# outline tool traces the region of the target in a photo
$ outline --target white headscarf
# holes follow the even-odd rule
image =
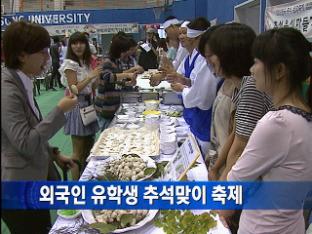
[[[180,23],[180,21],[178,19],[174,18],[175,19],[170,19],[164,22],[163,25],[164,29],[165,29],[171,26],[171,25],[175,25]]]
[[[205,32],[205,30],[201,31],[203,30],[199,30],[191,29],[187,27],[186,26],[187,30],[187,37],[190,38],[195,38],[201,35]]]

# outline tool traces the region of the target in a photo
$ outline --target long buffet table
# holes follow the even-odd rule
[[[197,166],[188,171],[187,176],[188,180],[193,181],[206,181],[208,178],[208,172],[202,157],[199,157],[197,161]],[[81,215],[74,219],[67,219],[60,217],[57,218],[50,232],[52,234],[60,233],[58,231],[64,227],[75,227],[86,224]],[[80,181],[88,181],[92,179],[94,174],[95,168],[99,159],[95,157],[89,157],[89,161],[87,166],[81,176]],[[161,234],[165,232],[162,229],[154,226],[152,221],[151,222],[138,229],[131,231],[125,232],[131,234]],[[229,229],[225,228],[217,216],[216,219],[218,225],[207,233],[211,234],[229,234],[231,233]],[[160,153],[160,155],[154,160],[158,162],[165,161],[169,161],[175,154],[166,154]],[[179,118],[174,118],[177,123],[179,123],[179,128],[189,129],[181,117]],[[143,84],[145,89],[148,85],[146,79],[142,79],[137,82],[142,85]],[[192,213],[199,214],[208,211],[202,210],[193,210]],[[113,122],[111,127],[118,125],[118,121],[115,119]],[[161,109],[169,109],[171,108],[162,104]],[[182,134],[177,140],[183,140],[183,136],[187,134]],[[173,118],[168,118],[168,122],[170,120],[172,121]],[[132,105],[141,105],[137,103]],[[78,232],[81,233],[89,233],[87,232]],[[162,140],[160,137],[160,144]]]

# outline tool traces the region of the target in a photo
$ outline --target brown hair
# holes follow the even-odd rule
[[[71,45],[77,43],[77,42],[81,42],[85,44],[86,45],[85,50],[83,56],[83,61],[89,68],[91,61],[91,52],[89,42],[86,36],[85,37],[85,33],[80,32],[76,32],[72,34],[69,39],[67,49],[67,53],[66,58],[75,61],[81,66],[83,65],[81,64],[80,63],[79,59],[77,56],[73,51],[71,47]]]
[[[50,47],[50,37],[48,31],[40,25],[23,21],[18,22],[14,22],[10,24],[7,28],[4,33],[3,40],[3,50],[5,59],[5,63],[6,67],[13,69],[21,68],[22,64],[18,57],[24,52],[28,54],[33,54],[39,52],[45,48]]]
[[[233,75],[241,78],[244,76],[251,75],[249,70],[253,63],[253,59],[251,51],[253,41],[256,37],[255,32],[248,26],[243,24],[237,23],[231,23],[223,25],[215,30],[212,34],[209,40],[209,47],[213,54],[217,55],[220,61],[220,65],[225,76],[229,76]]]
[[[109,55],[111,59],[115,60],[120,58],[121,54],[122,53],[126,52],[131,48],[131,44],[128,38],[129,37],[122,36],[118,34],[113,36],[109,51]]]

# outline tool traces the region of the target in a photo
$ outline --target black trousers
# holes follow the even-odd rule
[[[11,233],[12,234],[48,234],[50,229],[51,229],[51,223],[50,214],[49,210],[2,210],[1,213],[1,217],[8,227]]]
[[[50,83],[50,88],[53,88],[54,79],[55,80],[57,81],[60,88],[64,85],[61,84],[61,79],[60,81],[61,76],[58,70],[60,66],[58,64],[54,64],[53,66],[52,64],[52,71]]]

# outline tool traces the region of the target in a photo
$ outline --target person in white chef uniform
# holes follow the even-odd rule
[[[216,96],[217,90],[220,84],[221,80],[213,75],[205,59],[197,50],[201,35],[207,30],[210,24],[205,28],[205,18],[200,17],[194,20],[187,25],[186,40],[197,46],[193,50],[180,66],[184,65],[184,73],[187,77],[190,69],[192,69],[188,82],[185,78],[170,76],[166,79],[172,82],[171,88],[177,92],[181,92],[184,108],[183,116],[190,128],[190,130],[196,138],[203,154],[205,156],[209,149],[212,105]],[[202,61],[197,63],[197,67],[195,63],[193,70],[192,68],[192,61],[197,56],[198,56],[196,60]],[[179,67],[178,71],[183,70],[183,67]]]

